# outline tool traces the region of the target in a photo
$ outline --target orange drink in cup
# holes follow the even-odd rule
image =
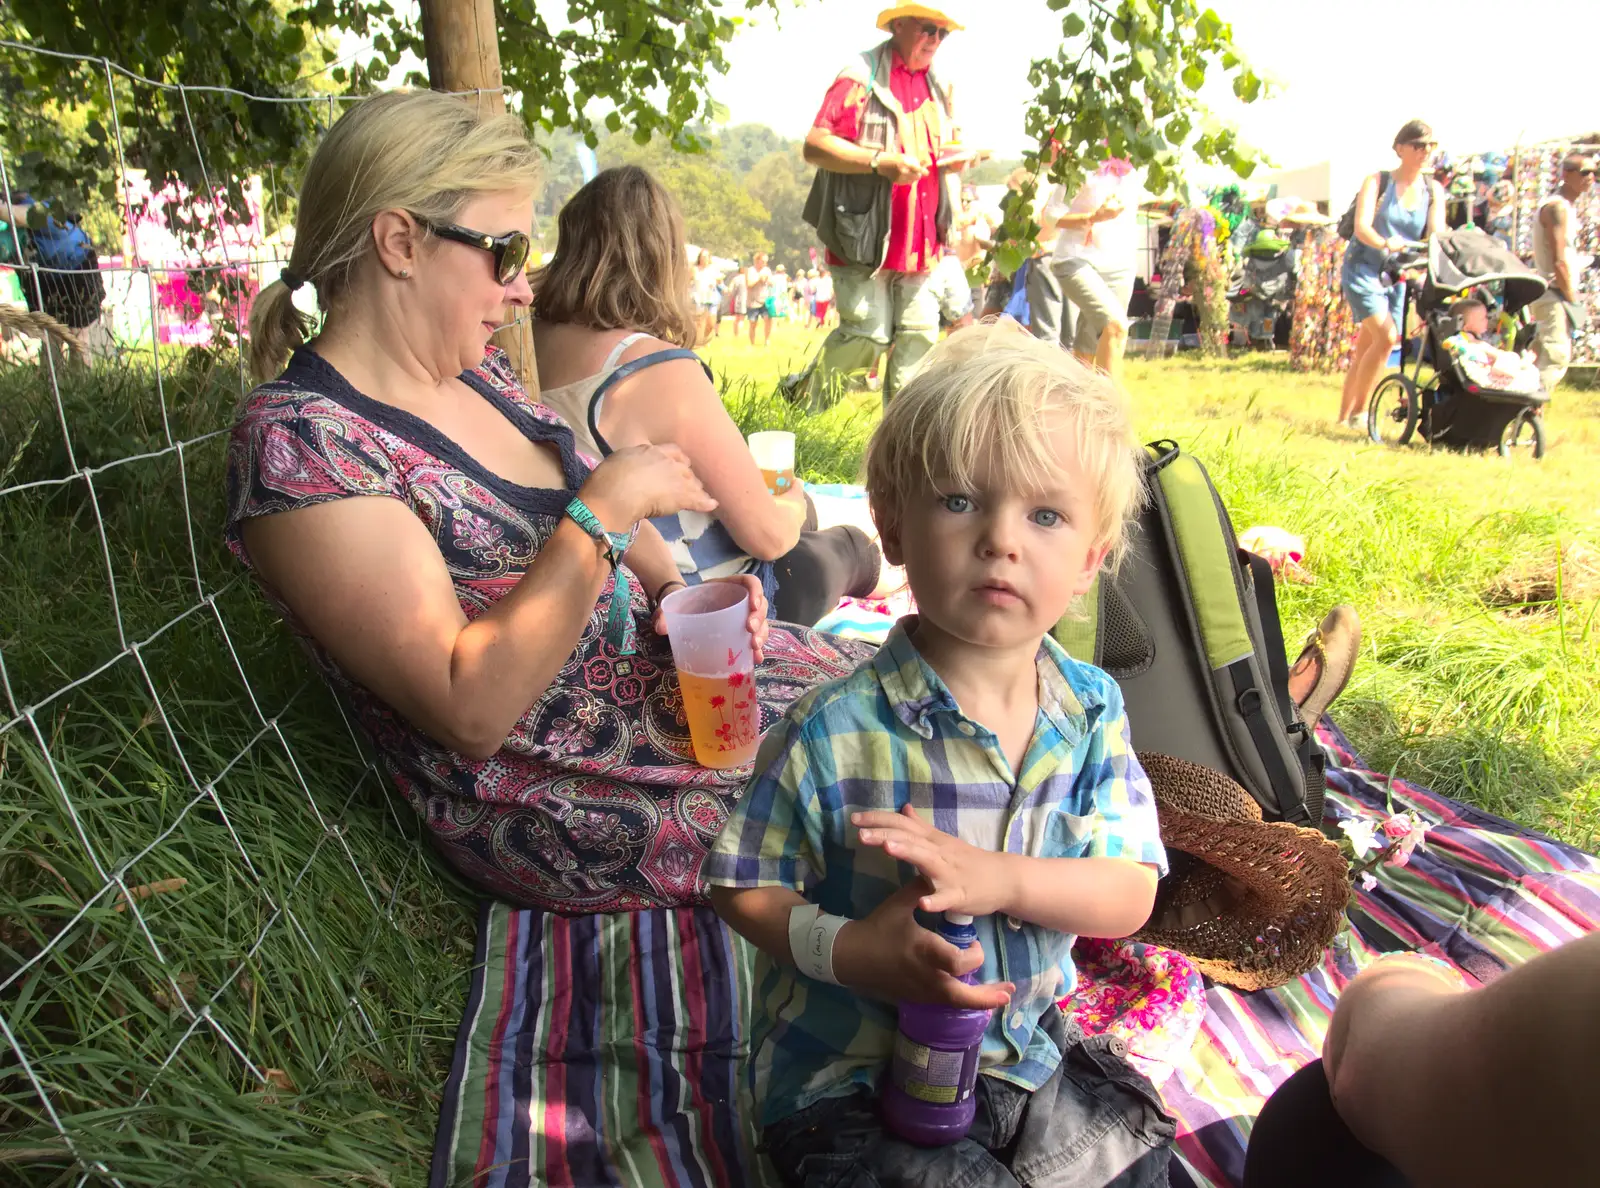
[[[755,692],[753,655],[747,622],[750,611],[749,596],[739,584],[712,582],[676,591],[661,601],[696,761],[707,768],[729,768],[753,761],[759,742],[759,711]]]
[[[795,460],[795,434],[783,431],[765,431],[752,434],[747,438],[750,449],[769,491],[774,495],[781,495],[793,487],[795,480],[794,468]]]

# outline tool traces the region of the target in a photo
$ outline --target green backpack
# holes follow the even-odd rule
[[[1288,667],[1269,563],[1239,548],[1230,519],[1204,467],[1168,440],[1149,445],[1144,480],[1147,502],[1137,521],[1128,555],[1115,578],[1102,575],[1084,600],[1085,618],[1064,618],[1051,633],[1071,655],[1101,667],[1117,680],[1124,694],[1134,750],[1166,754],[1196,762],[1228,775],[1252,794],[1267,818],[1318,827],[1325,789],[1323,755],[1288,692]]]

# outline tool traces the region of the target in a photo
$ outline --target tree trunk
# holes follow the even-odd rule
[[[422,26],[431,88],[447,92],[478,91],[477,96],[463,96],[465,101],[478,103],[484,112],[505,112],[494,0],[421,0]],[[505,320],[512,323],[494,335],[493,343],[505,350],[529,394],[536,397],[539,391],[529,311],[507,306]]]

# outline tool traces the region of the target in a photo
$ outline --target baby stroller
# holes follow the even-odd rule
[[[1417,434],[1428,443],[1460,449],[1496,448],[1502,456],[1525,452],[1542,459],[1546,442],[1541,411],[1549,396],[1541,387],[1520,391],[1489,386],[1481,373],[1475,375],[1444,343],[1461,330],[1460,320],[1448,310],[1451,303],[1475,288],[1497,294],[1505,312],[1514,316],[1546,292],[1546,281],[1504,246],[1474,226],[1436,236],[1427,250],[1427,270],[1414,304],[1426,327],[1424,348],[1416,352],[1410,376],[1404,354],[1399,370],[1384,377],[1373,391],[1368,408],[1368,434],[1374,443],[1405,445]],[[1416,252],[1394,259],[1391,270],[1400,273],[1421,259]],[[1423,361],[1432,360],[1433,374],[1423,380]],[[1415,286],[1408,286],[1406,300],[1411,305]]]

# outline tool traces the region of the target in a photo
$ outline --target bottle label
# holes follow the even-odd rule
[[[890,1076],[895,1086],[911,1098],[932,1104],[947,1105],[966,1101],[973,1094],[978,1068],[979,1045],[961,1049],[946,1049],[919,1044],[902,1033],[897,1036]]]

